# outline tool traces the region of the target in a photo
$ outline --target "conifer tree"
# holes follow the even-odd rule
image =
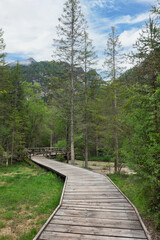
[[[152,91],[155,95],[155,93],[157,89],[157,85],[156,81],[158,76],[160,65],[160,27],[158,23],[154,20],[150,18],[148,22],[146,22],[145,28],[143,28],[137,41],[134,47],[136,49],[135,53],[132,53],[132,57],[137,63],[141,70],[141,77],[142,75],[143,77],[145,73],[145,77],[141,78],[144,79],[147,84],[152,87]],[[155,133],[159,133],[158,111],[158,108],[156,100],[155,99],[154,110],[153,110],[155,117]]]
[[[115,173],[119,172],[118,171],[119,152],[118,135],[117,116],[117,94],[116,81],[123,69],[121,65],[122,61],[121,59],[122,57],[122,48],[121,43],[119,39],[119,35],[116,34],[115,27],[112,27],[112,31],[113,32],[109,33],[109,37],[107,43],[107,47],[104,52],[105,56],[104,66],[107,70],[106,71],[107,78],[113,83],[114,89],[114,98],[113,105],[114,119],[115,117],[114,124],[114,140],[115,158]]]
[[[0,118],[0,160],[3,161],[4,159],[4,152],[6,156],[6,165],[8,165],[9,145],[9,138],[10,128],[9,121],[11,108],[10,104],[11,96],[10,91],[11,93],[12,86],[11,82],[10,73],[9,69],[5,66],[5,58],[6,54],[4,53],[5,47],[5,45],[3,37],[3,31],[4,30],[0,29],[0,113],[1,111]]]
[[[12,130],[11,137],[11,165],[15,156],[18,161],[18,158],[22,157],[22,153],[24,148],[24,135],[23,131],[24,127],[23,118],[24,112],[23,114],[24,100],[24,93],[23,84],[24,80],[21,73],[19,64],[17,63],[16,67],[13,70],[11,74],[12,88],[11,93],[11,107],[12,105],[11,113],[11,117],[10,115],[11,121],[11,132]]]
[[[84,21],[84,17],[81,11],[81,8],[79,0],[67,0],[65,4],[64,5],[63,13],[59,19],[59,24],[57,27],[57,31],[58,39],[54,40],[54,45],[56,45],[56,55],[59,60],[59,61],[64,62],[69,64],[69,69],[68,74],[70,81],[70,94],[71,96],[70,101],[71,107],[70,105],[71,122],[70,126],[71,134],[71,162],[73,165],[75,160],[74,145],[74,107],[75,85],[75,78],[76,80],[75,67],[76,67],[79,60],[80,59],[78,59],[81,46],[83,29]]]
[[[85,87],[85,93],[84,114],[85,133],[85,166],[87,169],[88,165],[88,96],[88,83],[91,72],[88,72],[91,70],[92,66],[96,64],[96,59],[97,57],[91,40],[89,39],[88,34],[85,30],[84,32],[83,39],[83,48],[81,52],[80,59],[82,63],[82,67],[84,71],[83,75],[83,79]]]

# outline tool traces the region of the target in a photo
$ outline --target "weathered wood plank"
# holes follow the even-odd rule
[[[73,206],[67,207],[69,206],[62,206],[61,209],[68,210],[74,210],[78,211],[76,210],[83,211],[85,210],[90,211],[100,211],[102,210],[101,206],[100,209],[98,206],[93,208],[89,208],[88,206],[82,207],[80,207],[79,205],[74,207]],[[109,211],[112,212],[125,213],[123,212],[128,213],[126,212],[131,213],[135,213],[133,209],[108,209],[107,208],[103,209],[103,211],[104,213]]]
[[[142,226],[140,225],[139,221],[128,221],[124,220],[108,219],[102,219],[96,218],[98,219],[90,218],[80,218],[74,217],[60,216],[56,216],[52,219],[51,223],[54,223],[66,225],[73,225],[88,226],[101,227],[112,228],[127,229],[138,230],[142,230]]]
[[[141,230],[122,229],[111,228],[95,227],[79,226],[68,225],[64,225],[52,224],[50,223],[45,230],[46,231],[60,232],[64,232],[84,234],[97,235],[106,236],[119,237],[138,238],[145,239],[146,237],[143,231]]]
[[[77,204],[77,205],[75,204],[63,203],[63,207],[67,207],[68,209],[71,208],[77,207],[82,208],[86,208],[93,209],[97,208],[102,209],[113,209],[117,210],[115,209],[128,210],[133,210],[133,209],[130,205],[126,205],[126,206],[123,204],[121,205],[117,203],[117,205],[105,203],[101,203],[97,204],[98,203],[92,203],[92,205],[88,205],[85,203]]]
[[[85,210],[82,211],[78,210],[62,209],[62,208],[57,212],[57,216],[75,216],[80,218],[83,217],[99,218],[106,219],[117,219],[122,220],[120,219],[133,220],[138,220],[135,212],[119,212],[115,210],[116,211],[111,211],[109,210],[104,212],[104,211]]]
[[[104,198],[99,200],[97,199],[86,199],[82,200],[74,199],[76,200],[70,199],[64,199],[63,201],[64,203],[69,202],[69,203],[73,202],[71,203],[77,203],[75,204],[80,203],[86,203],[88,204],[95,203],[99,204],[100,202],[103,203],[127,203],[127,200],[123,198],[121,199],[115,199],[113,198],[111,199]]]
[[[76,234],[68,233],[52,232],[44,231],[39,239],[40,240],[142,240],[141,238],[124,238],[118,237],[102,236],[87,235],[83,234]],[[146,239],[142,239],[144,240]]]

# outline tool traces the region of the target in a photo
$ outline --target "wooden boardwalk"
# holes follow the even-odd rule
[[[141,240],[150,239],[146,229],[136,209],[114,184],[106,177],[100,174],[89,171],[84,169],[47,159],[45,157],[37,156],[33,156],[32,160],[37,163],[42,165],[66,177],[60,204],[34,239],[35,240],[109,240]]]

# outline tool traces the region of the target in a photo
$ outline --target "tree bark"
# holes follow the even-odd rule
[[[11,166],[13,164],[13,160],[14,150],[14,142],[15,134],[14,129],[12,133],[12,137],[11,150]]]
[[[116,119],[117,113],[117,92],[115,89],[114,94],[114,113],[115,117],[114,126],[114,142],[115,158],[115,172],[117,175],[118,171],[118,166],[119,160],[118,147],[119,149],[118,142],[118,138],[117,123]]]
[[[69,163],[69,125],[67,121],[66,135],[66,149],[67,159],[67,163]]]
[[[53,145],[53,134],[51,132],[50,139],[50,147],[54,146]]]
[[[74,7],[72,2],[72,31],[71,35],[72,33],[72,37],[71,54],[71,164],[73,164],[74,166],[75,160],[74,143]]]
[[[7,145],[6,158],[6,165],[7,167],[9,163],[8,158],[9,160],[9,152],[8,143],[7,141]]]
[[[159,129],[158,118],[158,109],[157,102],[155,99],[155,108],[154,106],[155,114],[155,121],[156,129],[156,133],[159,133]],[[153,77],[153,81],[154,95],[155,95],[157,87],[156,84],[156,78],[155,73]]]
[[[87,57],[86,55],[87,51],[86,32],[85,35],[85,64],[84,68],[85,67],[84,71],[85,87],[85,112],[84,116],[85,124],[85,168],[88,168],[88,93],[87,89],[88,91],[87,87],[88,89],[87,73]]]

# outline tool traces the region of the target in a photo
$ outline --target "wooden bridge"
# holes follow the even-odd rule
[[[41,155],[51,158],[55,158],[59,155],[63,155],[67,160],[67,155],[69,159],[70,154],[70,150],[66,151],[68,150],[66,148],[50,147],[37,147],[35,148],[28,148],[27,151],[29,158],[31,158],[31,156],[43,154]]]
[[[32,160],[38,164],[43,166],[59,174],[65,178],[65,182],[60,204],[34,239],[35,240],[147,240],[145,239],[151,240],[145,227],[136,209],[133,205],[115,185],[110,179],[100,174],[84,169],[47,159],[41,156],[33,156]]]

